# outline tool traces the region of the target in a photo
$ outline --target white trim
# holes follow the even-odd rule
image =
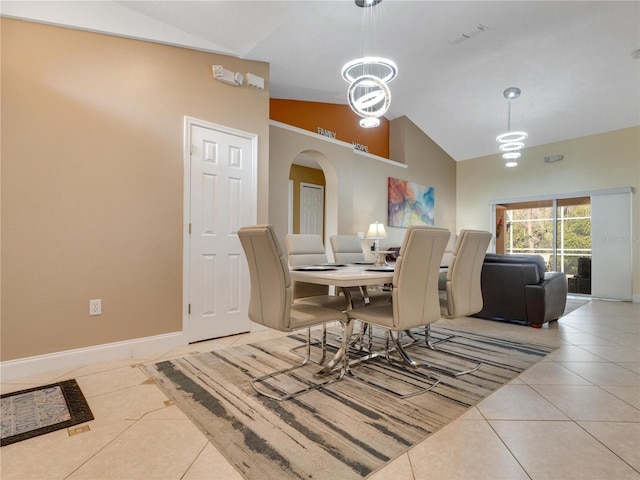
[[[289,179],[288,184],[288,234],[293,234],[293,214],[294,192],[294,181]]]
[[[523,202],[547,200],[562,199],[581,197],[605,195],[609,195],[633,192],[633,187],[627,185],[627,187],[593,190],[567,193],[557,194],[550,194],[522,197],[515,197],[511,198],[490,200],[488,205],[492,205],[508,203],[519,203]]]
[[[66,369],[71,370],[95,363],[137,358],[162,354],[175,348],[187,345],[186,338],[181,331],[167,334],[160,335],[71,350],[0,362],[0,376],[3,382],[7,382]]]
[[[306,130],[280,122],[272,120],[269,121],[270,125],[284,129],[296,133],[308,136],[318,140],[320,140],[335,144],[343,147],[350,148],[354,154],[362,156],[385,163],[401,168],[408,168],[408,164],[401,163],[356,149],[353,144],[322,135]]]
[[[183,176],[183,187],[184,191],[183,202],[183,296],[182,331],[187,333],[189,318],[190,290],[190,238],[191,208],[190,202],[191,198],[190,186],[191,180],[191,127],[197,126],[248,139],[251,143],[252,180],[251,191],[252,198],[251,203],[251,223],[256,225],[257,221],[258,149],[258,135],[188,116],[184,116],[183,161],[184,165]]]
[[[497,245],[496,224],[496,206],[494,203],[493,205],[489,205],[490,209],[490,228],[489,230],[492,235],[492,240],[489,246],[489,253],[495,253]]]
[[[195,121],[190,117],[184,116],[183,161],[184,165],[183,176],[183,270],[182,281],[183,287],[182,326],[182,332],[186,332],[189,320],[190,300],[190,250],[191,196],[191,128]]]

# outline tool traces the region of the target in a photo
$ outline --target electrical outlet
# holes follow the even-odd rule
[[[92,316],[97,315],[101,315],[101,299],[94,299],[89,301],[89,315]]]

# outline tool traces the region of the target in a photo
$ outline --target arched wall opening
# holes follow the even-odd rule
[[[324,176],[324,198],[323,239],[326,248],[329,244],[328,240],[331,235],[337,234],[338,230],[338,186],[337,173],[330,159],[323,153],[316,150],[311,149],[298,152],[294,157],[290,159],[289,172],[294,164],[321,170]],[[291,204],[289,206],[288,212],[294,211]],[[290,196],[288,201],[292,202],[292,196]]]

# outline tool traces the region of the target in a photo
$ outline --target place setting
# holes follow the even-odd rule
[[[395,268],[393,265],[387,265],[385,266],[374,266],[367,268],[365,268],[365,271],[382,272],[394,272]]]
[[[331,271],[337,270],[338,268],[337,266],[321,265],[308,265],[310,266],[293,267],[292,270],[295,271],[310,271],[314,272]]]

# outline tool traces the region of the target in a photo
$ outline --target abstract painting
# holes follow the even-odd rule
[[[423,225],[434,226],[434,187],[427,187],[411,182],[390,177],[388,179],[388,225],[394,227],[407,227],[410,225]]]

